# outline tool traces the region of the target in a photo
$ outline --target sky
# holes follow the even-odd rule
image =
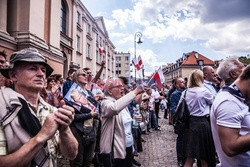
[[[250,52],[250,0],[100,0],[81,0],[93,17],[103,16],[106,28],[110,39],[115,46],[117,52],[130,52],[133,59],[134,55],[134,40],[136,32],[141,32],[143,44],[136,45],[136,56],[140,55],[144,64],[146,74],[150,73],[160,66],[169,63],[174,63],[185,53],[196,51],[212,60],[220,60],[230,56],[247,56]]]

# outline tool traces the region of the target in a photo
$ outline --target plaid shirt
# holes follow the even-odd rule
[[[54,112],[55,108],[48,104],[41,98],[39,98],[39,103],[37,111],[30,103],[29,105],[32,109],[36,115],[41,125],[43,125],[46,119],[46,116]],[[49,166],[55,166],[56,164],[56,159],[58,156],[58,147],[59,133],[57,130],[57,132],[53,138],[47,141],[49,148],[50,155],[49,162]],[[7,155],[7,142],[5,136],[5,134],[1,123],[0,125],[0,155]]]

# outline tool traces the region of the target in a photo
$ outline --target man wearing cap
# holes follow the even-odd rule
[[[54,71],[47,63],[45,59],[36,49],[28,48],[12,54],[10,58],[10,65],[8,68],[0,69],[3,76],[12,80],[14,85],[14,90],[4,87],[1,88],[0,93],[0,104],[1,108],[0,117],[0,162],[1,166],[40,166],[44,167],[51,166],[56,166],[56,160],[59,152],[69,159],[74,159],[77,153],[78,144],[71,132],[69,126],[74,117],[74,109],[62,103],[62,108],[57,109],[46,103],[40,96],[40,92],[44,86],[46,77],[47,77]]]

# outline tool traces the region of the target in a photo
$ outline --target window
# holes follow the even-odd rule
[[[117,62],[116,67],[121,67],[121,65],[122,64],[118,63]]]
[[[96,34],[96,41],[98,44],[98,38],[99,38],[98,34]]]
[[[116,70],[116,74],[118,75],[121,74],[121,70]]]
[[[77,35],[77,39],[76,43],[77,51],[80,52],[80,36]]]
[[[108,67],[106,68],[110,69],[110,60],[108,58]]]
[[[62,33],[66,34],[66,21],[67,11],[66,4],[64,0],[62,0],[61,3],[61,17],[60,28],[62,29],[60,29]]]
[[[112,60],[112,65],[111,69],[113,72],[113,62]]]
[[[87,32],[89,35],[91,31],[91,27],[89,23],[87,25]]]
[[[129,61],[129,56],[125,56],[125,60],[128,61]]]
[[[103,61],[101,53],[99,53],[100,60],[99,58],[100,62],[102,62]]]
[[[117,57],[115,58],[117,62],[120,61],[121,61],[121,57]]]
[[[80,26],[81,15],[80,12],[77,11],[77,22]]]
[[[87,44],[87,53],[86,57],[90,58],[90,44]]]
[[[102,46],[102,38],[100,37],[99,43],[100,41],[100,46]]]
[[[99,60],[99,53],[100,52],[96,51],[96,62],[99,63],[100,63]]]

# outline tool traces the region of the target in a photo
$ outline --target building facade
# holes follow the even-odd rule
[[[118,77],[122,76],[128,78],[130,77],[130,53],[116,52],[115,57],[115,73],[116,75],[114,76]]]
[[[195,51],[187,53],[183,53],[183,56],[176,61],[176,63],[172,63],[167,65],[163,70],[164,75],[165,79],[165,82],[170,85],[172,84],[172,80],[178,77],[187,78],[189,77],[189,75],[193,70],[198,69],[202,69],[203,66],[211,66],[215,69],[217,69],[218,63],[214,61],[209,59],[206,57]]]
[[[66,75],[69,68],[78,68],[89,67],[95,74],[100,68],[103,60],[106,64],[101,77],[102,79],[110,77],[115,75],[114,68],[114,51],[115,47],[110,40],[102,17],[93,18],[80,0],[46,0],[42,1],[28,0],[0,0],[0,13],[1,17],[0,22],[0,50],[4,50],[8,56],[13,52],[29,47],[37,48],[47,59],[49,64],[54,68],[54,73]]]

